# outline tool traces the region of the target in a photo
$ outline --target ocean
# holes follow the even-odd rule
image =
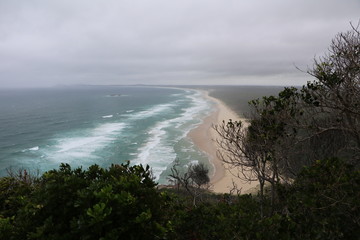
[[[120,164],[129,161],[132,165],[137,164],[150,165],[155,179],[161,184],[166,184],[170,169],[176,160],[180,163],[180,167],[184,169],[190,164],[201,162],[211,166],[206,155],[197,149],[187,135],[189,131],[201,123],[203,118],[208,115],[214,110],[214,104],[202,96],[201,92],[195,90],[168,88],[143,87],[103,86],[79,86],[42,89],[22,89],[0,90],[0,176],[5,176],[8,170],[26,169],[32,172],[43,172],[53,169],[57,169],[61,163],[69,163],[73,168],[81,166],[84,170],[92,164],[97,164],[103,167],[108,167],[112,164]]]

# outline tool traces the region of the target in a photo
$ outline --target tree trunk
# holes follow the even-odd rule
[[[264,181],[263,179],[259,179],[260,187],[260,215],[262,219],[264,216]]]

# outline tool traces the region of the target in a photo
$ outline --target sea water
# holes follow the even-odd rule
[[[112,164],[120,164],[128,161],[132,164],[150,165],[154,176],[159,183],[166,183],[171,168],[176,160],[183,169],[190,164],[200,162],[208,164],[208,157],[202,152],[198,150],[187,136],[188,132],[201,123],[203,118],[213,111],[213,103],[203,97],[200,91],[184,89],[145,87],[96,86],[71,87],[60,88],[15,90],[0,90],[0,176],[6,175],[8,169],[25,169],[42,172],[58,168],[61,163],[68,163],[73,167],[81,167],[85,169],[94,163],[107,168]]]

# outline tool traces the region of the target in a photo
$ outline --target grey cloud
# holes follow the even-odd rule
[[[63,84],[126,84],[133,83],[156,84],[222,84],[240,84],[244,83],[263,84],[303,84],[308,76],[296,69],[294,65],[306,70],[315,55],[320,55],[326,50],[335,34],[350,28],[349,21],[356,23],[359,19],[360,2],[356,0],[340,1],[342,0],[296,1],[277,0],[273,1],[205,0],[189,1],[144,0],[74,1],[65,0],[51,1],[40,0],[24,1],[0,1],[0,86],[37,86]]]

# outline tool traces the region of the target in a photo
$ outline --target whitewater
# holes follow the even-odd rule
[[[160,183],[166,183],[171,167],[176,160],[180,163],[180,167],[185,168],[191,163],[202,162],[209,165],[207,156],[196,148],[192,142],[187,136],[190,131],[200,124],[204,118],[212,112],[214,103],[203,97],[201,92],[195,90],[168,88],[144,87],[98,86],[83,86],[74,88],[24,89],[0,90],[0,175],[4,176],[9,168],[15,169],[24,168],[29,170],[42,172],[56,168],[62,163],[68,163],[72,166],[86,168],[93,164],[97,164],[103,167],[108,167],[112,164],[120,164],[128,161],[132,164],[150,165],[155,179]]]

